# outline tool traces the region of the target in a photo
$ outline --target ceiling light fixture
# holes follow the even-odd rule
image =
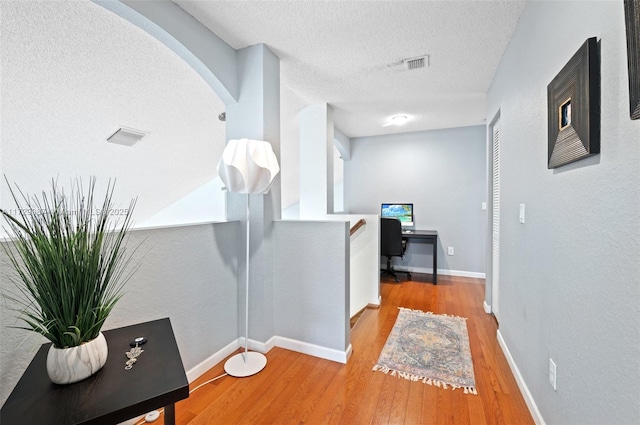
[[[107,138],[107,142],[117,144],[128,146],[132,146],[142,139],[142,138],[149,133],[143,131],[134,129],[121,127],[117,130],[110,136]]]
[[[393,116],[391,119],[392,124],[399,125],[404,125],[408,120],[409,119],[408,116],[404,115],[395,115],[397,116]]]

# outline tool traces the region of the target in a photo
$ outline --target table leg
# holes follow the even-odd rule
[[[173,403],[164,407],[164,424],[167,425],[175,425],[175,403]]]

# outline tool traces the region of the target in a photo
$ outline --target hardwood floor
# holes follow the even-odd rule
[[[430,276],[416,274],[413,281],[382,283],[382,306],[378,309],[366,309],[352,329],[351,336],[353,354],[347,365],[340,364],[277,348],[267,353],[268,365],[261,373],[248,378],[236,378],[225,376],[194,391],[189,398],[176,404],[176,423],[193,425],[278,424],[493,424],[534,424],[496,339],[496,321],[483,311],[484,285],[482,280],[440,276],[436,287],[430,283]],[[452,390],[410,381],[371,370],[379,355],[398,314],[398,306],[466,317],[478,395],[464,394],[462,390]],[[224,373],[222,361],[193,383],[191,388]]]

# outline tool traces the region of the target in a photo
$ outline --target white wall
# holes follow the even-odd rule
[[[333,176],[333,209],[335,213],[345,213],[344,202],[344,161],[340,155],[338,149],[334,147],[333,151],[334,151],[333,167],[334,171]],[[300,202],[295,203],[284,207],[283,203],[282,216],[283,219],[300,219]],[[320,196],[318,193],[311,192],[312,195]],[[295,199],[300,199],[297,195]]]
[[[485,127],[465,127],[461,128],[358,138],[351,139],[351,160],[344,163],[344,193],[346,210],[355,214],[379,214],[381,203],[414,202],[415,228],[438,230],[438,267],[440,272],[470,276],[483,277],[485,269],[486,211],[481,211],[481,204],[486,201],[485,145]],[[432,263],[432,249],[430,244],[410,243],[404,260],[394,259],[399,268],[421,271],[430,271]],[[448,245],[455,248],[455,256],[446,255]]]
[[[628,79],[623,2],[611,1],[543,2],[534,1],[527,4],[488,93],[489,121],[500,111],[502,176],[501,180],[500,333],[544,421],[550,424],[637,424],[640,417],[640,398],[637,384],[640,380],[640,175],[640,122],[629,119]],[[547,86],[587,38],[596,36],[599,40],[601,59],[601,154],[552,170],[547,169]],[[557,363],[557,392],[548,383],[549,357]],[[526,203],[526,225],[518,223],[518,205]],[[490,285],[487,285],[487,303],[491,300]]]
[[[349,228],[353,227],[360,219],[364,219],[366,224],[350,237],[350,303],[349,314],[351,318],[368,305],[380,305],[380,265],[379,260],[380,244],[379,215],[353,215],[331,214],[326,217],[331,220],[344,221],[349,222]]]
[[[146,227],[163,226],[190,223],[197,223],[215,221],[226,221],[226,198],[224,190],[223,192],[224,185],[220,178],[216,178],[194,190],[194,191],[155,214],[148,219],[136,224],[136,227]]]
[[[334,213],[333,184],[334,178],[333,161],[335,153],[333,119],[333,109],[326,103],[309,105],[299,113],[300,143],[300,217],[304,219],[321,219],[328,213]]]
[[[333,153],[334,151],[333,168],[333,212],[338,213],[345,212],[344,207],[344,160],[336,146],[334,146]]]
[[[0,170],[12,182],[16,182],[25,193],[38,194],[49,188],[51,179],[56,178],[67,187],[71,178],[97,176],[100,194],[110,178],[117,179],[114,202],[125,208],[131,198],[138,197],[134,220],[141,222],[215,177],[215,165],[225,144],[225,126],[216,117],[225,107],[201,77],[178,56],[145,32],[100,6],[87,1],[4,2],[0,3],[0,42],[2,46],[0,91],[1,95]],[[134,147],[111,144],[105,141],[120,125],[150,132]],[[13,208],[6,184],[2,181],[0,185],[0,208]]]

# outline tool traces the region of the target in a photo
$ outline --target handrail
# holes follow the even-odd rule
[[[354,234],[358,229],[366,224],[366,222],[364,219],[360,219],[350,230],[350,236]]]

